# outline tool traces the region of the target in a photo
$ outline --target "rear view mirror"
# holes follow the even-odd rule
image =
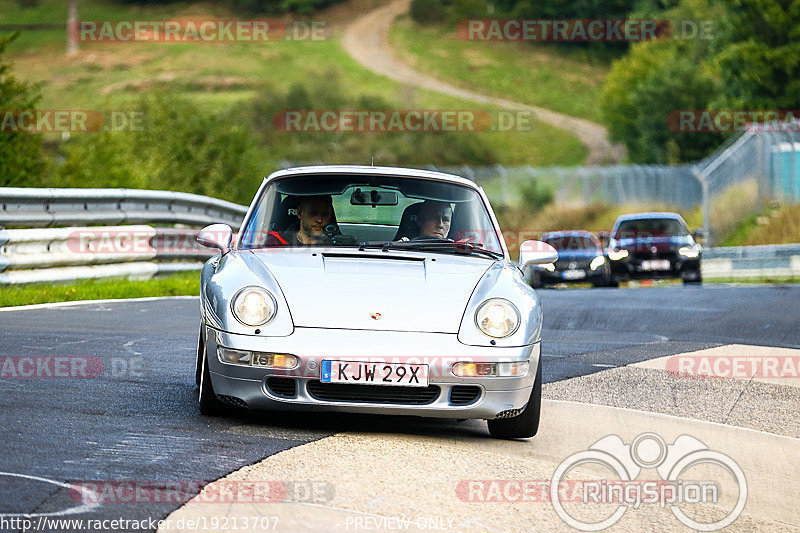
[[[556,249],[548,244],[540,241],[532,240],[526,240],[520,246],[519,264],[521,269],[531,265],[554,263],[558,258],[558,253]]]
[[[350,203],[353,205],[370,205],[374,207],[378,205],[393,206],[398,205],[398,193],[390,191],[364,190],[357,188],[351,195]]]

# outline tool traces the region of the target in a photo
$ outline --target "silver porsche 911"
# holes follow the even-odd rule
[[[234,243],[231,227],[220,225],[207,226],[197,237],[201,244],[220,249],[220,254],[206,262],[201,275],[201,317],[196,370],[200,412],[213,415],[230,408],[331,411],[487,420],[491,435],[500,438],[532,437],[538,430],[542,381],[540,346],[542,312],[539,300],[511,259],[490,205],[482,189],[466,179],[436,172],[396,168],[348,166],[318,166],[279,171],[266,178],[251,205]],[[526,241],[520,247],[520,266],[555,262],[558,252],[542,242]]]

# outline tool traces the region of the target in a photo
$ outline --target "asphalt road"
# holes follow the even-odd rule
[[[183,481],[187,498],[192,496],[190,482],[211,480],[286,449],[345,430],[378,430],[440,435],[455,432],[486,432],[482,424],[372,416],[251,414],[232,418],[210,419],[200,416],[196,409],[193,370],[198,308],[196,298],[96,304],[0,313],[1,332],[0,357],[76,356],[94,358],[90,370],[101,373],[93,379],[56,378],[30,379],[7,377],[0,379],[0,440],[4,452],[0,457],[0,515],[56,513],[79,505],[74,494],[55,483],[101,482],[114,489],[117,482],[134,481],[138,486]],[[799,286],[715,287],[674,287],[651,289],[547,290],[540,292],[545,312],[545,328],[543,333],[544,381],[549,383],[657,357],[728,343],[800,347],[798,319]],[[125,503],[113,502],[95,507],[80,518],[164,518],[183,501]],[[22,478],[18,475],[41,477],[51,482]],[[37,369],[45,376],[55,368]]]

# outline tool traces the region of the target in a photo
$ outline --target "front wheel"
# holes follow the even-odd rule
[[[494,438],[503,439],[509,439],[526,438],[535,436],[538,430],[540,418],[542,383],[542,362],[540,358],[531,395],[528,404],[522,412],[518,415],[510,418],[487,420],[490,435]]]
[[[216,415],[222,413],[222,406],[213,389],[213,385],[211,381],[208,365],[208,356],[204,354],[202,360],[202,364],[201,379],[199,385],[199,409],[201,414],[208,416]]]
[[[197,346],[195,374],[196,380],[196,385],[199,387],[201,383],[202,369],[203,359],[205,352],[205,344],[204,346],[205,337],[204,333],[205,333],[203,324],[201,322]]]
[[[682,279],[684,285],[698,285],[702,284],[702,275],[700,271],[696,271],[698,272],[693,272],[688,275],[684,275]]]

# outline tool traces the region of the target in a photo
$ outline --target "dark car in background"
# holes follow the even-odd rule
[[[702,248],[695,240],[682,217],[678,213],[664,212],[651,212],[622,215],[617,219],[611,232],[607,254],[611,266],[612,274],[616,282],[634,279],[656,279],[671,278],[682,279],[684,283],[702,283],[701,262]]]
[[[613,281],[608,260],[605,256],[601,241],[589,231],[577,230],[575,231],[562,231],[545,233],[540,239],[558,250],[558,260],[554,263],[542,265],[536,265],[531,268],[529,280],[534,288],[560,283],[583,282],[591,282],[595,287],[611,285]]]

